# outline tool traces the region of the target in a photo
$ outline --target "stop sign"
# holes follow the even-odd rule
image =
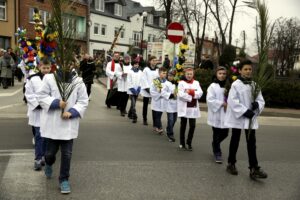
[[[169,40],[173,43],[178,43],[182,41],[184,33],[184,29],[182,25],[180,23],[174,22],[170,24],[169,23],[167,30],[167,36]]]

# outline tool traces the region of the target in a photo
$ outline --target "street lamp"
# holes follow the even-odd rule
[[[148,15],[146,11],[145,10],[142,14],[142,19],[143,17],[142,24],[142,29],[141,33],[142,31],[141,36],[140,53],[143,57],[143,39],[144,31],[145,23],[147,18],[147,14]]]

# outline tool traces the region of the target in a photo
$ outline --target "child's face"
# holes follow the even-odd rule
[[[172,75],[168,75],[168,79],[169,81],[173,81],[174,80],[174,76]]]
[[[251,78],[252,76],[252,65],[245,65],[239,70],[239,74],[240,73],[242,77],[247,78]]]
[[[194,71],[193,70],[189,70],[185,72],[185,76],[188,81],[189,79],[189,81],[193,79],[194,75]]]
[[[133,66],[134,68],[138,68],[139,67],[139,63],[135,63]]]
[[[167,72],[165,71],[161,71],[159,74],[159,75],[161,79],[165,79],[167,75]]]
[[[41,73],[43,74],[47,74],[50,73],[51,69],[51,65],[44,65],[42,64],[39,68]]]
[[[152,59],[150,62],[151,67],[152,66],[156,66],[157,62],[157,60],[156,59]]]
[[[218,72],[217,70],[216,76],[219,81],[224,81],[226,78],[227,74],[226,70],[219,70]]]

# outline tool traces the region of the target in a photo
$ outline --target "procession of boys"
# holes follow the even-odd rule
[[[245,132],[249,165],[249,177],[254,180],[267,178],[267,174],[263,171],[258,162],[256,148],[256,132],[259,126],[257,120],[264,108],[265,103],[261,91],[253,100],[252,89],[257,84],[252,80],[253,66],[251,60],[240,60],[237,66],[239,74],[235,82],[230,79],[227,67],[223,66],[215,67],[211,83],[206,92],[201,87],[201,82],[195,79],[195,72],[194,67],[185,64],[185,53],[188,49],[188,41],[186,37],[179,46],[180,50],[177,61],[161,66],[155,56],[150,55],[144,67],[142,55],[122,55],[118,52],[108,52],[109,56],[105,66],[105,73],[107,80],[107,96],[102,105],[112,110],[118,108],[121,118],[128,117],[128,126],[136,126],[141,123],[144,129],[152,129],[154,135],[160,135],[163,142],[169,142],[175,145],[178,150],[188,153],[192,152],[194,148],[193,143],[194,135],[201,131],[201,127],[197,127],[196,123],[201,116],[199,101],[205,92],[208,110],[207,123],[211,128],[211,150],[215,163],[220,164],[226,161],[227,165],[223,168],[231,175],[238,175],[237,156],[241,133]],[[28,123],[31,128],[34,139],[34,152],[33,171],[43,171],[46,179],[58,178],[58,184],[61,194],[67,194],[71,193],[70,177],[74,144],[74,140],[80,137],[79,129],[80,121],[84,116],[90,101],[95,101],[90,97],[93,92],[97,93],[97,89],[91,87],[94,82],[95,64],[91,56],[85,55],[79,65],[63,33],[52,28],[62,26],[62,24],[51,24],[43,30],[40,26],[40,17],[36,9],[34,16],[35,23],[36,39],[35,45],[26,39],[26,30],[18,28],[19,45],[22,53],[18,67],[22,68],[24,75],[24,100],[27,104]],[[0,64],[1,69],[10,65],[11,59],[1,59]],[[57,161],[60,165],[59,175],[55,178],[53,166]],[[230,135],[229,149],[222,148],[222,142]],[[61,11],[57,5],[53,10],[60,15]],[[223,157],[222,152],[229,152],[228,158]],[[56,159],[59,150],[61,159],[59,163]],[[138,103],[142,104],[142,111],[137,108]],[[167,118],[167,123],[163,124],[163,118]],[[176,122],[180,125],[179,130],[175,126]],[[4,57],[9,58],[9,54],[5,53]],[[66,47],[70,48],[65,52]]]

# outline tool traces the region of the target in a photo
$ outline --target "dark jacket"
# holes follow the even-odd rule
[[[82,72],[82,76],[84,83],[91,83],[93,84],[94,73],[96,69],[94,61],[87,60],[83,60],[82,62],[81,60],[80,67],[80,71]]]

